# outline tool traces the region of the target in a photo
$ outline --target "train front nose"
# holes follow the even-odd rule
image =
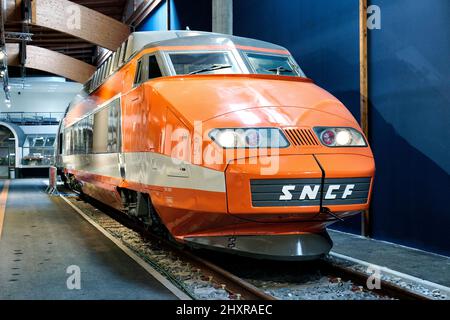
[[[373,175],[375,170],[373,158],[364,155],[335,153],[331,154],[275,155],[260,158],[258,165],[250,163],[251,159],[246,163],[234,163],[229,165],[226,171],[227,197],[229,213],[250,221],[261,222],[286,222],[291,221],[304,222],[310,232],[320,232],[333,216],[325,214],[323,208],[327,208],[334,214],[341,217],[350,215],[368,208]],[[313,221],[318,223],[309,223]]]
[[[242,162],[229,164],[225,173],[226,183],[228,213],[237,219],[234,229],[233,242],[227,241],[228,249],[240,254],[277,260],[314,260],[326,254],[332,249],[332,242],[326,231],[327,226],[341,218],[357,213],[368,208],[374,168],[373,158],[364,155],[348,154],[285,154],[260,157],[258,163],[248,157],[247,163]]]

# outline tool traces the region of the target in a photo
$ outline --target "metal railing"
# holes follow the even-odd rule
[[[64,116],[64,112],[0,112],[0,121],[11,123],[19,125],[58,125],[60,121]]]

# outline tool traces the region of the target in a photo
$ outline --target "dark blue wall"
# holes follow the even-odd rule
[[[450,208],[447,204],[450,193],[450,1],[444,0],[413,1],[409,0],[377,0],[371,2],[381,7],[382,13],[382,30],[370,32],[370,60],[371,142],[377,161],[377,181],[373,206],[373,226],[376,237],[445,254],[450,255]]]
[[[191,30],[204,31],[211,31],[212,27],[212,0],[172,0],[172,29],[184,30],[188,26]]]
[[[234,0],[234,31],[236,35],[254,38],[276,43],[286,47],[295,57],[308,77],[312,78],[318,85],[328,90],[344,103],[358,120],[359,118],[359,10],[356,0],[341,0],[337,1],[323,0],[248,0],[242,1]],[[343,223],[337,224],[333,227],[345,231],[358,233],[361,228],[360,216],[357,216]]]
[[[167,1],[170,1],[170,16],[171,30],[185,30],[187,26],[192,30],[207,31],[211,31],[212,25],[212,0],[165,0],[160,4],[156,10],[143,21],[137,29],[139,31],[150,31],[167,30]]]
[[[373,237],[450,255],[450,209],[445,202],[450,196],[450,27],[450,0],[372,0],[371,4],[380,5],[382,14],[381,30],[369,31],[370,113],[370,139],[377,163],[377,173],[372,207]],[[236,34],[270,41],[286,46],[294,55],[310,78],[336,96],[359,118],[359,79],[358,0],[244,0],[235,0],[234,5],[234,26]],[[359,232],[358,220],[354,220],[338,227]]]
[[[164,1],[153,11],[154,12],[150,15],[138,26],[137,31],[154,31],[167,30],[167,3],[168,2]]]

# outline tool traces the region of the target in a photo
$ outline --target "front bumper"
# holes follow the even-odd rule
[[[306,233],[294,235],[276,235],[232,236],[210,237],[193,237],[184,239],[189,245],[195,248],[206,248],[254,258],[274,260],[293,261],[301,261],[314,260],[318,259],[330,251],[333,244],[331,239],[327,233],[324,232],[320,234]]]

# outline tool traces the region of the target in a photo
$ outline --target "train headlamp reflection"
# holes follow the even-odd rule
[[[209,133],[210,138],[223,148],[284,148],[289,146],[289,142],[279,128],[225,128],[223,129],[214,129]]]
[[[316,134],[324,145],[328,147],[366,147],[367,144],[362,134],[358,131],[352,128],[326,127],[315,127],[314,130]]]

